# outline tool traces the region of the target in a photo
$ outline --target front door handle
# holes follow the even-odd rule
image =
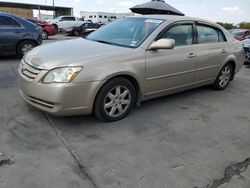
[[[197,56],[193,53],[190,53],[188,56],[188,58],[195,58]]]

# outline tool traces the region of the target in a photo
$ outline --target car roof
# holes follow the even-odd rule
[[[214,25],[216,25],[214,24],[219,25],[215,23],[204,19],[197,18],[185,16],[168,15],[138,15],[134,16],[129,16],[132,17],[142,18],[155,19],[159,19],[168,21],[172,22],[179,21],[187,21],[185,20],[197,21],[209,23]]]

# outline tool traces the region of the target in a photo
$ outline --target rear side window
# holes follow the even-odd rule
[[[9,27],[13,28],[20,27],[22,26],[16,21],[10,17],[6,16],[0,16],[0,28],[7,28],[5,27],[11,28]]]
[[[180,25],[176,25],[167,30],[160,38],[163,38],[174,39],[176,44],[174,45],[179,46],[189,45],[193,44],[193,25],[191,24],[182,24]]]
[[[198,39],[197,37],[198,41],[198,45],[199,44],[214,43],[225,42],[226,40],[224,35],[222,31],[218,29],[216,29],[212,27],[200,25],[197,25]]]
[[[250,35],[250,32],[248,31],[247,31],[243,34],[246,36]]]
[[[75,21],[75,17],[62,17],[62,21]]]

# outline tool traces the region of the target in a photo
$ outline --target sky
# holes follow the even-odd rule
[[[250,22],[250,0],[165,0],[165,2],[169,4],[184,13],[185,15],[195,17],[207,19],[216,22],[227,22],[236,24],[245,21]],[[150,0],[54,0],[56,6],[66,6],[74,8],[74,15],[79,17],[81,11],[100,11],[115,12],[119,13],[123,12],[130,12],[129,8],[135,5],[144,3]],[[17,2],[26,3],[43,4],[52,5],[52,0],[3,0],[6,2]]]

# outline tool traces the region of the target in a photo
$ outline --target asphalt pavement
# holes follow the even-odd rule
[[[181,93],[145,102],[139,107],[134,109],[130,115],[122,121],[111,123],[103,123],[91,116],[83,116],[62,118],[50,116],[26,104],[19,94],[17,70],[20,61],[15,57],[0,58],[0,168],[0,188],[91,188],[250,188],[250,69],[243,68],[226,90],[222,91],[213,91],[208,86]],[[74,38],[59,35],[45,42],[46,43]]]

